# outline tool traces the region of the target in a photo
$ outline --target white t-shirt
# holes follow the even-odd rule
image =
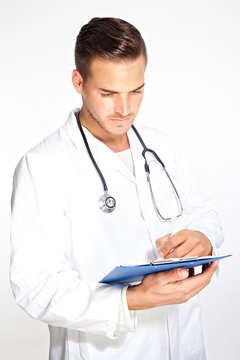
[[[128,168],[135,177],[135,172],[133,160],[131,148],[128,149],[120,152],[115,153],[118,155],[118,156]]]

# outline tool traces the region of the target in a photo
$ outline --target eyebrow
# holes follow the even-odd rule
[[[99,88],[99,90],[107,93],[117,94],[119,92],[115,91],[102,88]],[[145,83],[135,89],[134,89],[129,92],[133,92],[139,90],[144,87]]]

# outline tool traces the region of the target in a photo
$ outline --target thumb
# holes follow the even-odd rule
[[[167,234],[162,237],[161,237],[156,240],[156,245],[158,249],[158,254],[159,252],[161,249],[161,248],[166,241],[170,238],[171,234],[170,232],[169,234]]]
[[[166,283],[174,282],[186,279],[187,277],[188,279],[189,274],[188,270],[185,268],[179,268],[166,272],[166,280],[165,278]]]

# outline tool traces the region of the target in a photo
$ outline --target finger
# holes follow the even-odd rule
[[[164,243],[168,240],[171,235],[171,233],[170,233],[168,234],[167,234],[162,237],[157,239],[156,241],[156,245],[158,249],[158,253],[159,253]],[[163,257],[161,256],[158,254],[159,257]]]
[[[182,303],[186,302],[191,298],[197,294],[210,283],[211,278],[217,267],[217,264],[212,263],[209,267],[205,272],[198,275],[192,276],[190,276],[186,279],[182,281],[175,282],[175,284],[169,284],[168,286],[172,287],[173,290],[176,296],[178,295],[179,297],[177,302],[175,303]],[[191,270],[190,273],[191,275]]]
[[[202,290],[209,284],[212,277],[217,268],[218,264],[212,264],[214,263],[210,264],[209,263],[209,267],[207,271],[209,270],[208,274],[204,274],[208,276],[203,277],[203,273],[190,278],[189,279],[190,280],[195,281],[196,279],[199,280],[199,279],[201,280],[198,285],[200,285],[191,289],[187,295],[185,299],[187,301],[191,298],[197,294]],[[185,281],[188,281],[188,278],[187,280]]]
[[[202,268],[203,268],[202,271],[202,272],[206,272],[211,266],[215,266],[212,264],[215,264],[216,269],[217,269],[219,262],[220,261],[214,261],[214,262],[206,264],[204,264]]]
[[[213,275],[217,268],[218,264],[218,262],[212,262],[205,271],[193,277],[186,279],[187,284],[185,285],[190,286],[192,286],[192,291],[194,291],[198,289],[200,289],[199,291],[205,287],[207,285],[208,285]]]
[[[186,240],[186,236],[184,236],[183,231],[181,231],[172,236],[169,236],[167,240],[163,243],[160,250],[159,251],[159,255],[160,257],[164,257],[169,254],[173,255],[170,253],[173,252],[175,248],[181,244]],[[173,256],[169,256],[172,257],[174,257]]]
[[[194,234],[196,234],[200,241],[201,247],[201,252],[202,256],[211,254],[212,252],[212,246],[211,242],[206,235],[199,231],[194,231]]]
[[[157,282],[158,280],[161,285],[166,285],[169,283],[171,283],[183,280],[188,278],[189,274],[188,270],[185,268],[178,268],[168,271],[160,272],[156,274]]]
[[[194,247],[188,252],[183,256],[187,257],[200,256],[205,256],[205,254],[202,250],[202,247],[201,246],[197,246],[195,247]]]
[[[203,285],[200,287],[193,289],[195,290],[189,291],[189,293],[184,297],[184,301],[182,302],[186,302],[196,295],[208,285],[206,284],[204,285]]]
[[[194,252],[194,248],[192,242],[187,240],[175,248],[169,253],[165,256],[166,259],[171,258],[179,258],[189,256],[194,256],[192,255],[188,255],[189,253]],[[196,253],[195,254],[196,256]]]
[[[216,270],[218,266],[219,261],[214,261],[214,262],[207,264],[207,265],[202,273],[196,276],[198,276],[204,278],[209,278],[210,280]]]
[[[176,268],[176,269],[165,271],[155,273],[144,276],[142,282],[144,286],[148,286],[149,283],[153,283],[156,285],[162,286],[166,285],[170,283],[175,283],[175,282],[187,279],[187,278],[189,274],[187,269],[183,268]]]

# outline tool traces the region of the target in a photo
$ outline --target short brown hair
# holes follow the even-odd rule
[[[76,68],[80,73],[85,81],[90,73],[90,67],[91,61],[95,58],[99,58],[113,61],[134,60],[142,54],[144,56],[147,64],[147,52],[145,43],[139,31],[131,24],[121,19],[106,17],[95,17],[82,27],[77,37],[75,47],[75,60]]]

